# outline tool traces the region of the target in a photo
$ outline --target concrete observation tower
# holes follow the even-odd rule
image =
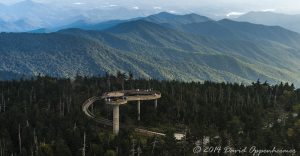
[[[120,129],[119,122],[119,109],[120,105],[124,105],[128,103],[130,101],[137,101],[137,109],[138,113],[137,120],[140,121],[140,115],[141,101],[146,101],[153,100],[155,109],[157,108],[157,101],[160,97],[161,99],[161,93],[156,91],[148,90],[142,90],[136,89],[138,90],[130,90],[118,91],[108,92],[104,93],[102,97],[105,101],[106,104],[114,106],[113,107],[113,133],[117,135],[119,132],[119,127]]]

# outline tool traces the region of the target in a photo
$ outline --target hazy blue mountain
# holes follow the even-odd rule
[[[207,17],[203,16],[202,16],[195,14],[177,15],[166,12],[162,12],[157,14],[151,15],[149,16],[144,18],[144,20],[149,21],[155,23],[157,23],[164,24],[164,23],[173,25],[176,24],[184,24],[197,23],[209,21],[211,21],[213,20]]]
[[[170,27],[176,26],[184,24],[198,23],[202,22],[211,21],[213,20],[207,17],[195,14],[179,15],[177,15],[165,12],[160,13],[144,17],[139,17],[131,19],[123,20],[112,20],[100,22],[90,22],[83,18],[86,18],[84,17],[78,17],[84,19],[81,19],[66,25],[54,28],[43,28],[43,30],[46,29],[47,31],[44,32],[53,32],[60,30],[71,28],[77,28],[85,30],[102,30],[110,28],[119,24],[122,23],[139,19],[143,19],[143,20],[159,24],[163,24]],[[29,32],[43,32],[45,31],[39,31],[42,29],[37,29]],[[105,16],[102,13],[101,16]]]
[[[10,6],[8,10],[15,11],[16,11],[15,14],[24,14],[33,12],[40,13],[43,9],[47,9],[43,11],[48,11],[49,8],[41,3],[38,3],[31,0],[23,0],[25,1],[21,1]]]
[[[84,20],[80,20],[73,22],[73,23],[58,27],[52,28],[42,28],[29,31],[29,32],[34,33],[44,33],[55,32],[60,30],[69,29],[75,28],[85,30],[94,30],[99,31],[111,28],[112,27],[127,21],[131,21],[129,20],[113,20],[96,23],[91,23]],[[133,20],[135,19],[130,19]]]
[[[31,33],[49,33],[53,31],[45,28],[39,28],[41,29],[37,29],[29,31],[27,32]]]
[[[3,31],[10,32],[21,32],[28,31],[39,28],[44,27],[51,27],[60,23],[61,22],[59,16],[56,16],[61,13],[56,9],[47,5],[29,0],[25,0],[27,1],[21,1],[15,4],[6,6],[1,9],[0,18],[5,20],[7,24],[4,24],[0,26],[0,31],[3,32]]]
[[[27,19],[22,19],[15,21],[11,22],[5,21],[0,19],[0,32],[21,32],[25,30],[29,30],[34,29],[34,26],[30,23],[32,22],[25,20]]]
[[[0,19],[10,24],[0,26],[0,32],[29,32],[27,31],[39,32],[38,30],[44,29],[48,30],[45,32],[52,32],[63,29],[70,28],[80,28],[93,29],[97,30],[106,28],[112,24],[116,25],[118,20],[128,19],[138,17],[143,17],[148,15],[154,12],[153,10],[147,10],[130,8],[118,6],[107,6],[103,7],[101,6],[89,8],[81,7],[77,7],[73,4],[69,5],[57,6],[50,3],[44,3],[36,1],[30,0],[24,0],[14,4],[5,6],[6,5],[0,5]],[[17,21],[23,20],[29,23],[33,27],[23,27],[22,25],[18,25],[17,26]],[[109,21],[113,19],[112,23],[103,21]],[[12,23],[16,23],[14,26]]]
[[[111,27],[115,26],[121,23],[128,21],[129,20],[114,20],[106,21],[98,23],[91,23],[84,20],[80,20],[78,21],[77,21],[67,25],[60,27],[56,28],[55,27],[56,31],[64,29],[73,28],[77,28],[85,30],[102,30],[107,29]]]
[[[300,15],[291,15],[278,13],[272,12],[250,12],[248,13],[243,15],[233,20],[241,21],[245,21],[258,24],[261,24],[273,26],[281,26],[283,27],[300,33]]]
[[[280,27],[274,27],[259,25],[243,22],[238,22],[227,20],[183,24],[175,23],[177,29],[161,24],[155,23],[139,19],[122,23],[102,31],[98,31],[75,29],[66,29],[55,33],[43,34],[19,33],[4,33],[0,34],[0,45],[7,45],[5,46],[0,46],[0,71],[9,71],[20,75],[25,74],[37,75],[38,73],[56,76],[72,77],[77,74],[84,75],[94,75],[103,74],[106,72],[115,73],[119,70],[124,72],[132,71],[136,77],[141,77],[161,79],[171,79],[189,81],[201,81],[205,80],[239,82],[249,83],[258,79],[267,80],[271,82],[288,81],[300,85],[300,61],[300,48],[296,44],[300,39],[299,34],[284,29]],[[206,32],[211,28],[211,33]]]

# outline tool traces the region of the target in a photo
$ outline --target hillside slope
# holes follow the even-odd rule
[[[300,40],[299,34],[284,29],[279,27],[271,27],[247,23],[243,23],[225,20],[221,21],[209,21],[197,23],[181,24],[175,24],[177,28],[171,28],[163,24],[154,23],[143,20],[135,20],[133,21],[125,22],[104,31],[88,31],[77,29],[69,29],[47,34],[15,33],[4,33],[0,34],[0,45],[5,45],[0,47],[0,72],[10,72],[21,75],[49,75],[63,77],[73,77],[77,75],[104,75],[106,72],[115,73],[119,70],[125,72],[132,71],[135,77],[139,77],[161,79],[191,81],[202,81],[206,80],[250,83],[258,79],[265,80],[273,83],[281,81],[287,81],[300,85],[300,64],[298,60],[300,59],[300,49],[296,43]],[[223,31],[210,31],[213,33],[206,33],[208,28]],[[190,27],[196,25],[201,27]]]
[[[294,15],[284,14],[272,12],[250,12],[248,13],[243,15],[233,20],[242,21],[244,21],[259,24],[261,24],[273,26],[281,26],[290,30],[300,33],[300,15],[298,14]]]

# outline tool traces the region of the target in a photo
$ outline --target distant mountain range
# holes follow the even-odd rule
[[[0,50],[0,77],[4,78],[5,73],[11,77],[27,76],[40,74],[63,77],[73,77],[77,75],[104,75],[106,71],[113,74],[118,71],[127,72],[131,71],[135,77],[190,81],[200,81],[209,80],[221,82],[227,81],[249,83],[258,80],[274,83],[282,81],[294,83],[300,85],[300,40],[299,34],[278,26],[267,26],[229,20],[215,21],[209,18],[195,14],[181,15],[176,15],[163,12],[143,18],[108,23],[104,29],[101,24],[89,30],[75,29],[66,29],[53,33],[0,33],[0,40]]]
[[[117,25],[124,22],[134,20],[136,19],[132,19],[130,20],[114,20],[97,23],[90,23],[84,20],[79,20],[67,25],[57,27],[48,29],[46,28],[45,28],[36,29],[28,32],[32,33],[47,33],[54,32],[65,29],[76,28],[84,30],[95,30],[100,31]]]
[[[235,19],[235,20],[240,21],[244,21],[253,23],[258,24],[262,24],[272,26],[281,26],[283,27],[291,30],[300,33],[300,14],[298,15],[290,15],[272,12],[250,12],[248,13],[243,15]]]
[[[102,22],[94,22],[88,21],[84,18],[80,19],[68,24],[60,26],[48,28],[30,29],[32,30],[28,32],[40,33],[44,33],[55,32],[64,29],[73,28],[77,28],[85,30],[103,30],[109,27],[114,26],[123,22],[132,20],[141,19],[149,21],[160,24],[168,24],[172,27],[174,24],[178,25],[180,20],[181,24],[188,24],[197,23],[205,21],[213,21],[212,19],[204,16],[200,16],[196,14],[190,14],[189,17],[171,14],[166,12],[162,12],[159,16],[155,16],[141,17],[125,20],[110,20]],[[300,33],[300,15],[290,15],[271,12],[250,12],[243,15],[230,19],[233,20],[243,22],[248,22],[256,24],[261,24],[269,26],[280,26],[287,29]],[[168,20],[173,18],[173,21]],[[167,20],[169,21],[167,22],[163,20]],[[176,20],[174,17],[176,15]],[[178,20],[177,18],[182,18]]]
[[[102,30],[116,24],[123,22],[122,20],[126,20],[135,18],[142,18],[146,16],[160,12],[162,10],[155,8],[143,8],[128,6],[120,6],[111,4],[99,3],[99,5],[88,7],[78,2],[67,5],[57,5],[50,3],[42,3],[31,0],[23,0],[11,5],[4,5],[0,3],[0,32],[27,32],[44,33],[55,32],[59,30],[71,28],[78,28],[86,30]],[[290,15],[271,12],[250,12],[232,20],[243,21],[258,24],[262,24],[270,26],[281,26],[287,29],[300,33],[300,15]],[[199,15],[194,14],[189,16],[190,19],[180,16],[181,19],[177,19],[172,22],[176,22],[169,25],[176,24],[177,21],[193,23],[201,22],[201,20],[206,20],[211,19],[203,16],[200,20]],[[161,14],[161,17],[156,17],[150,16],[147,18],[153,22],[162,24],[165,23],[164,19],[174,18],[169,14]],[[201,12],[210,14],[202,7]],[[217,9],[212,12],[219,14]],[[187,12],[187,10],[182,10],[181,13]],[[165,8],[166,12],[171,9]],[[196,17],[196,19],[192,18]]]
[[[58,9],[53,8],[40,3],[35,2],[30,0],[26,0],[12,5],[1,5],[0,20],[2,21],[0,24],[0,32],[22,32],[42,27],[50,27],[55,26],[59,24],[62,24],[60,18],[56,18],[60,12]]]
[[[73,28],[67,26],[74,26],[82,24],[93,24],[105,21],[116,19],[126,19],[138,17],[144,17],[153,13],[159,12],[156,10],[149,10],[123,7],[115,5],[101,6],[101,5],[90,8],[80,7],[74,4],[60,6],[49,3],[41,3],[31,0],[24,0],[14,4],[10,5],[6,5],[0,4],[0,32],[26,32],[31,31],[44,32],[40,30],[44,30],[47,32],[51,32],[59,30],[62,28]],[[24,23],[20,23],[21,20]],[[28,25],[24,25],[25,22]]]

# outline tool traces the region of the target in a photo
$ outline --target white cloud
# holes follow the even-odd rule
[[[231,12],[226,15],[228,17],[235,16],[239,16],[245,14],[244,12]]]
[[[80,2],[76,2],[72,4],[77,5],[82,5],[86,3],[84,3]]]
[[[264,12],[275,12],[277,10],[275,9],[264,9],[260,11]]]
[[[139,8],[140,7],[136,6],[131,8],[135,9],[133,10],[139,10]]]
[[[166,11],[173,14],[177,14],[179,12],[172,10],[168,10],[170,11]]]
[[[117,7],[119,5],[111,4],[110,3],[109,7]]]
[[[153,9],[157,10],[161,10],[163,8],[159,6],[154,6]]]

